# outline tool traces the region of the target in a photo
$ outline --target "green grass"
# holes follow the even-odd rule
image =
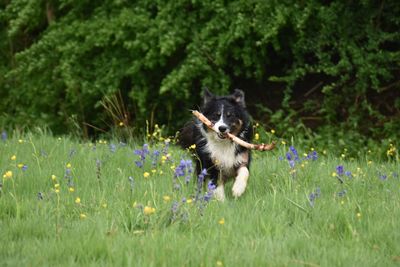
[[[395,266],[400,264],[400,177],[399,161],[381,162],[374,160],[373,151],[364,158],[347,160],[343,157],[320,153],[316,161],[307,160],[297,164],[292,172],[285,157],[288,147],[282,144],[274,152],[254,152],[249,185],[244,195],[235,201],[230,194],[231,183],[227,185],[227,199],[223,204],[218,201],[182,203],[182,198],[191,199],[196,195],[195,177],[187,186],[181,179],[181,191],[174,190],[172,165],[177,166],[181,158],[189,159],[189,153],[172,146],[168,149],[171,159],[162,164],[160,158],[153,174],[149,155],[142,170],[133,163],[139,158],[132,150],[141,148],[141,144],[122,146],[116,142],[116,151],[112,152],[108,144],[81,143],[65,138],[57,138],[44,134],[29,134],[22,137],[15,137],[0,143],[0,173],[12,172],[12,178],[2,177],[2,190],[0,198],[0,266],[262,266]],[[332,174],[340,164],[354,176],[350,179],[345,175],[343,185]],[[64,178],[68,162],[71,166],[74,192],[68,192],[68,179]],[[319,187],[321,195],[315,199],[314,206],[310,206],[309,195]],[[174,201],[180,202],[173,221],[171,208]],[[155,208],[154,214],[144,215],[143,206]],[[163,149],[163,144],[149,146],[151,151]],[[134,177],[134,187],[132,192],[128,176]],[[17,164],[25,164],[29,167],[24,172]],[[60,184],[60,193],[55,192],[55,183]],[[300,155],[310,151],[298,147]],[[151,174],[147,179],[143,177],[144,170]],[[96,164],[96,159],[101,161],[100,170]],[[169,196],[171,201],[165,201],[163,196]],[[81,200],[80,204],[75,203],[77,196]],[[379,179],[384,173],[388,179]],[[37,198],[40,191],[44,199]],[[346,195],[338,196],[345,189]],[[56,182],[51,179],[52,175],[56,176]]]

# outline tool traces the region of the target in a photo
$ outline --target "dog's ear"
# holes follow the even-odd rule
[[[204,104],[208,103],[209,101],[215,97],[208,89],[206,86],[203,90],[204,90],[203,93],[203,100]]]
[[[233,99],[240,105],[243,107],[245,107],[245,95],[243,91],[239,89],[235,89],[232,95]]]

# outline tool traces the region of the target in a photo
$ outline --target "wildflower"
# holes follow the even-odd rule
[[[76,205],[77,204],[80,204],[81,202],[81,200],[78,196],[75,200]]]
[[[135,161],[136,166],[140,168],[144,167],[143,166],[143,162],[141,161]]]
[[[208,200],[209,202],[214,194],[214,190],[216,189],[216,186],[211,182],[213,181],[209,181],[208,184],[207,189],[208,187],[208,189],[204,197],[204,201],[208,202]]]
[[[351,172],[349,171],[345,171],[345,175],[349,177],[350,178],[352,178],[353,177]]]
[[[23,169],[21,168],[25,165],[23,163],[19,163],[18,165],[17,163],[17,167],[21,169]]]
[[[169,202],[171,199],[171,197],[167,195],[163,196],[164,203],[165,202]]]
[[[189,145],[189,149],[193,149],[192,150],[196,149],[196,144],[192,144],[190,147]]]
[[[187,199],[186,203],[189,204],[190,204],[194,201],[192,200],[194,199],[191,198]]]
[[[146,215],[150,215],[154,213],[155,213],[155,211],[156,209],[152,207],[148,206],[145,206],[143,210],[144,214]]]
[[[59,183],[55,183],[57,184],[54,184],[54,188],[56,189],[60,188],[60,184]]]
[[[309,202],[311,207],[314,207],[315,201],[316,198],[320,197],[321,193],[320,189],[318,186],[315,191],[311,193],[310,192],[309,198]]]
[[[20,139],[19,138],[18,143],[22,144],[24,141],[25,140]]]
[[[218,222],[220,225],[224,225],[225,223],[225,222],[224,218],[221,218]]]
[[[152,173],[156,173],[158,171],[156,169],[152,169],[151,171]]]
[[[58,188],[54,190],[56,194],[57,192],[57,195],[60,191]]]
[[[121,120],[121,122],[119,122],[119,126],[121,127],[125,125],[124,124]]]
[[[80,214],[80,219],[84,220],[85,219],[87,218],[87,215],[83,213]]]
[[[10,159],[14,161],[16,160],[16,155],[13,155],[13,157],[12,155]]]
[[[107,208],[107,203],[103,203],[102,206],[103,208]]]
[[[56,176],[53,174],[52,176],[51,174],[51,178],[54,182],[56,180]]]
[[[367,163],[369,165],[371,165],[373,163],[370,159]]]
[[[273,129],[270,130],[271,134],[275,134],[275,130]]]
[[[67,163],[66,166],[66,168],[70,169],[72,167],[71,163]]]
[[[299,159],[299,156],[297,150],[292,146],[289,147],[289,148],[291,152],[292,152],[294,156],[296,161],[300,160]]]
[[[382,180],[383,181],[387,179],[387,175],[383,174],[381,175],[379,175],[380,180]]]
[[[7,135],[6,131],[2,131],[1,136],[2,141],[6,141],[8,136]]]
[[[361,216],[362,216],[360,212],[359,212],[356,214],[357,218],[361,218]]]
[[[396,148],[392,143],[391,145],[390,143],[389,148],[387,151],[387,155],[388,157],[390,156],[394,156],[395,154]]]
[[[282,140],[281,143],[282,145],[286,145],[287,144],[286,141]]]
[[[257,132],[254,137],[255,140],[259,140],[259,134]]]
[[[145,177],[143,178],[147,178],[151,175],[150,174],[149,172],[144,172],[143,176]]]
[[[337,172],[337,175],[342,176],[344,173],[344,167],[342,165],[338,165],[336,168]]]
[[[71,193],[75,191],[74,187],[69,187],[68,191],[69,189],[69,193],[70,191]]]
[[[222,260],[221,262],[219,259],[216,263],[217,266],[219,267],[223,266]]]

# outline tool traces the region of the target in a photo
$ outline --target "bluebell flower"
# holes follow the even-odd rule
[[[316,161],[318,159],[318,155],[316,151],[311,152],[313,153],[308,154],[307,159],[311,159],[312,161]]]
[[[290,167],[293,168],[294,168],[295,164],[295,161],[294,160],[290,160],[289,163]]]
[[[297,150],[292,146],[289,147],[289,148],[291,152],[292,152],[294,156],[296,161],[300,160],[299,159],[299,156]]]
[[[344,169],[343,165],[338,165],[336,168],[337,172],[337,175],[342,176],[344,173]]]
[[[316,195],[314,193],[310,193],[309,198],[309,202],[312,207],[314,207],[315,203],[315,201]]]
[[[281,156],[280,155],[278,159],[281,161],[283,160],[283,157]]]
[[[381,175],[379,175],[380,180],[382,180],[383,181],[387,179],[387,175],[383,174]]]
[[[208,183],[206,195],[205,193],[204,197],[204,201],[208,202],[209,201],[211,200],[214,194],[214,189],[215,191],[216,187],[212,182],[213,181],[209,181]]]
[[[143,162],[141,161],[135,161],[136,166],[140,168],[144,167],[143,166]]]
[[[28,168],[28,167],[25,163],[22,168],[21,167],[22,171],[26,171]]]
[[[292,159],[292,155],[289,151],[287,154],[286,152],[286,157],[288,161],[291,161]]]
[[[2,131],[1,136],[2,141],[6,141],[8,137],[7,134],[7,132],[6,131]]]
[[[345,175],[349,177],[350,178],[352,178],[353,177],[351,172],[349,171],[345,171]]]

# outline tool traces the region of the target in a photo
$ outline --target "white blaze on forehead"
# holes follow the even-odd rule
[[[219,129],[220,126],[224,126],[227,127],[227,124],[224,122],[223,117],[224,105],[222,105],[221,108],[220,113],[221,111],[221,115],[218,121],[214,124],[213,129],[217,132],[219,133],[220,132]],[[226,131],[229,132],[229,129]]]

